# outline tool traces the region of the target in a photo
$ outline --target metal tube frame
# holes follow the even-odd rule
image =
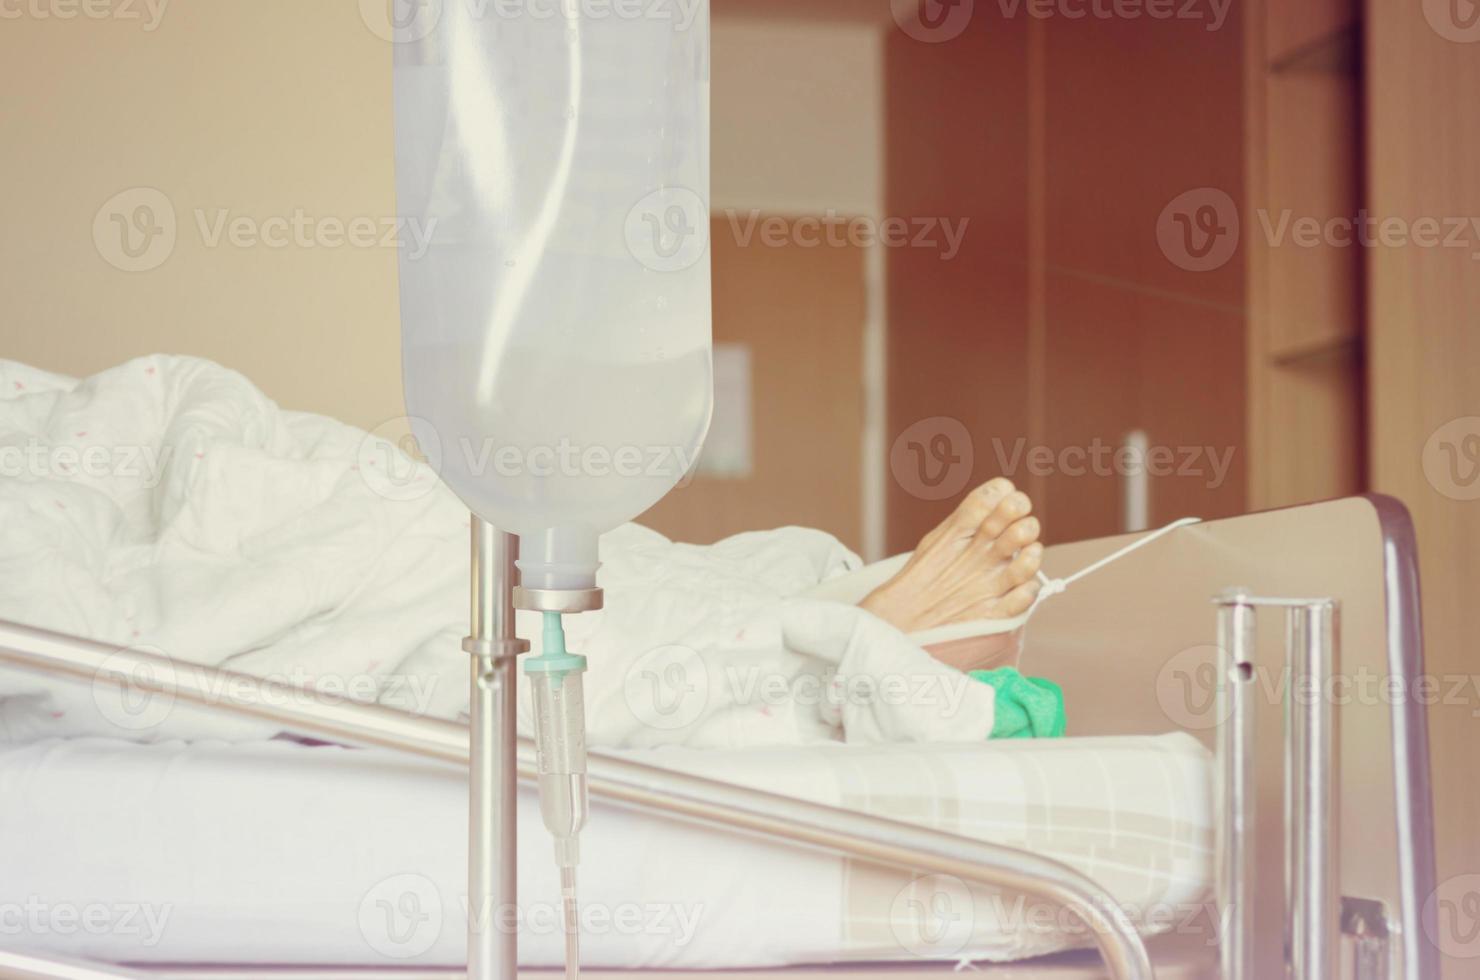
[[[1253,940],[1255,772],[1255,630],[1259,606],[1286,609],[1286,667],[1289,678],[1285,697],[1284,806],[1286,924],[1284,934],[1285,963],[1293,980],[1337,980],[1341,926],[1338,834],[1339,748],[1336,712],[1328,688],[1339,661],[1339,602],[1332,598],[1304,599],[1254,597],[1239,589],[1218,596],[1218,622],[1220,723],[1217,742],[1220,814],[1217,845],[1218,899],[1223,930],[1220,960],[1223,980],[1254,980]]]
[[[1253,608],[1243,604],[1224,604],[1218,609],[1219,668],[1217,755],[1217,793],[1216,884],[1220,921],[1220,976],[1226,980],[1246,980],[1253,976],[1253,852],[1250,841],[1255,823],[1256,803],[1253,742],[1255,701],[1250,686],[1252,682],[1255,616]]]
[[[144,980],[145,974],[118,966],[51,956],[43,956],[22,951],[0,949],[0,975],[11,980]]]
[[[762,836],[920,873],[952,875],[966,882],[1023,893],[1071,909],[1088,925],[1113,980],[1152,980],[1154,972],[1142,940],[1126,914],[1099,884],[1060,862],[1029,852],[594,753],[588,758],[589,790],[597,798],[654,814]],[[333,695],[303,691],[278,682],[192,664],[0,620],[0,663],[85,682],[125,686],[281,724],[285,730],[356,744],[391,748],[453,765],[470,766],[476,744],[465,726]],[[533,783],[536,776],[533,742],[523,737],[498,743],[499,727],[489,724],[496,752],[479,747],[479,764],[469,768],[482,787],[506,788],[508,770],[487,769],[489,758],[506,759],[510,743],[516,744],[518,778]],[[484,860],[470,871],[470,882],[485,890],[495,878],[486,861],[495,848],[484,847]],[[479,556],[500,557],[494,567],[504,567],[514,554],[483,537]],[[512,942],[482,947],[488,964],[513,954]],[[489,837],[475,828],[471,842],[511,847],[513,834]],[[513,795],[506,792],[496,801],[475,804],[503,815]],[[476,593],[480,598],[505,589],[485,577]],[[134,976],[99,963],[91,976]],[[74,977],[65,964],[49,976]],[[502,613],[478,621],[491,628]]]
[[[493,927],[503,912],[517,906],[517,657],[529,650],[529,643],[517,637],[511,594],[517,583],[518,537],[498,530],[475,514],[471,520],[470,633],[462,645],[470,655],[469,762],[468,980],[517,980],[517,932]]]

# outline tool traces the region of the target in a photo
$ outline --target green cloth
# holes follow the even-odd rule
[[[971,671],[969,676],[993,687],[996,692],[994,724],[990,739],[1031,738],[1058,738],[1064,735],[1066,724],[1064,699],[1061,687],[1048,679],[1026,677],[1013,668]]]

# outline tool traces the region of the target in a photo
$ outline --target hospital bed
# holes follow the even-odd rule
[[[1086,980],[1097,977],[1263,978],[1283,975],[1288,961],[1296,978],[1422,980],[1439,975],[1426,903],[1435,885],[1418,584],[1412,529],[1405,509],[1391,498],[1369,495],[1188,526],[1084,580],[1070,593],[1046,603],[1029,628],[1020,666],[1026,673],[1054,678],[1065,687],[1072,737],[1153,735],[1181,729],[1215,750],[1217,921],[1209,930],[1141,941],[1126,913],[1096,880],[1040,854],[614,757],[593,757],[590,786],[597,803],[783,846],[840,853],[855,862],[956,879],[1008,893],[1040,897],[1081,915],[1098,949],[976,969],[1003,980]],[[466,727],[356,703],[302,706],[272,694],[270,683],[242,679],[223,708],[276,719],[294,732],[462,765],[469,755]],[[447,977],[458,969],[259,966],[212,967],[75,963],[0,952],[0,967],[16,976],[365,977]],[[82,680],[131,675],[118,650],[8,623],[0,628],[0,660]],[[957,962],[902,961],[764,970],[767,977],[881,977],[953,970]],[[1124,546],[1130,537],[1057,545],[1044,559],[1049,575],[1066,574]],[[176,675],[176,695],[189,700],[215,671]],[[1290,697],[1310,678],[1333,697]],[[520,777],[532,775],[530,747],[522,745]],[[1288,688],[1280,685],[1288,664],[1295,673]]]

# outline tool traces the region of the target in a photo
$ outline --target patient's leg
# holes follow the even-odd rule
[[[1039,521],[1030,515],[1031,501],[1005,478],[995,479],[974,490],[944,522],[924,536],[908,563],[896,575],[865,598],[860,605],[908,633],[958,622],[1018,616],[1030,607],[1040,587],[1035,578],[1042,558]]]

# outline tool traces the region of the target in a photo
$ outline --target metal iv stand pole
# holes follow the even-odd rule
[[[498,530],[474,513],[471,531],[471,631],[462,646],[471,656],[469,789],[468,980],[517,980],[517,917],[510,914],[517,904],[517,736],[516,723],[517,657],[529,650],[529,642],[517,638],[512,594],[517,582],[518,537]]]
[[[526,590],[518,587],[519,539],[473,514],[471,521],[471,629],[462,646],[471,656],[469,776],[468,980],[517,980],[517,835],[518,795],[517,674],[518,656],[529,651],[530,643],[517,637],[514,609],[516,597],[521,608],[566,613],[598,610],[603,604],[602,589],[562,590]]]

